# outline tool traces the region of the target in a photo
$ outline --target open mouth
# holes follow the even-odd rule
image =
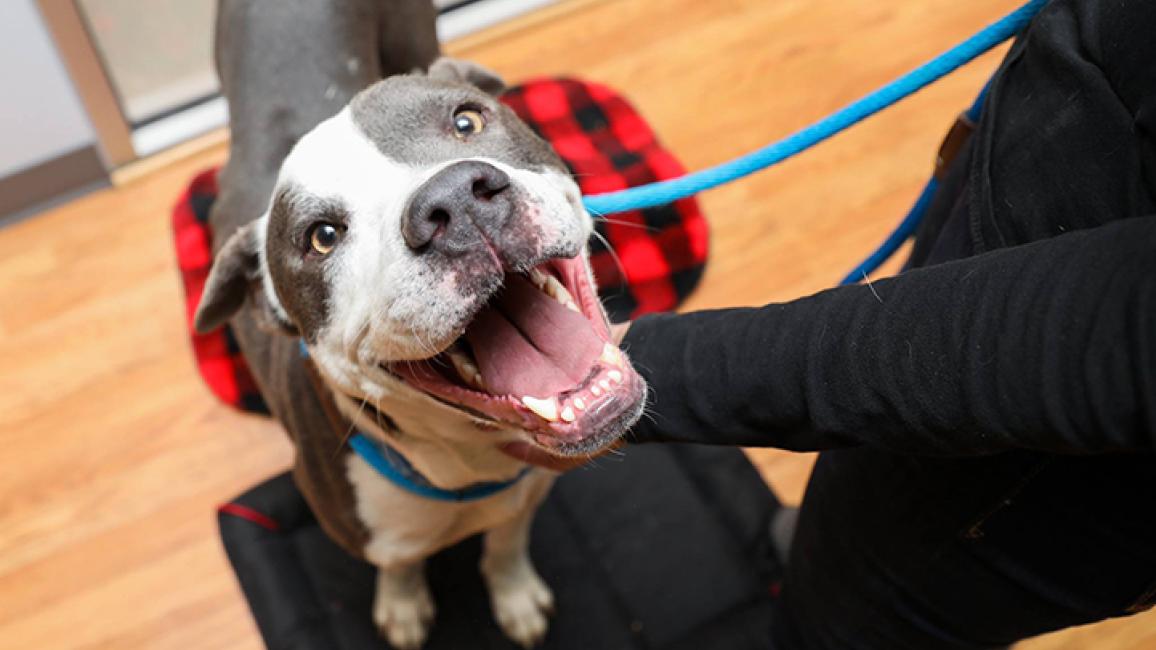
[[[386,368],[412,386],[473,415],[514,425],[529,432],[537,444],[561,456],[595,452],[618,438],[640,415],[645,385],[620,350],[610,340],[609,328],[584,264],[578,259],[553,259],[523,273],[507,272],[502,287],[476,315],[458,340],[444,352],[426,361],[390,363]]]

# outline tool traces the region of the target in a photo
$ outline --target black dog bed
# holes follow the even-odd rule
[[[675,650],[768,648],[770,612],[780,570],[770,540],[770,520],[779,503],[741,452],[735,449],[652,445],[629,447],[623,456],[600,459],[596,466],[572,471],[561,478],[535,518],[531,552],[537,568],[556,595],[557,611],[542,649]],[[312,650],[388,649],[370,619],[376,569],[347,555],[325,537],[287,473],[263,483],[222,508],[219,519],[224,545],[267,646],[277,649]],[[426,566],[438,613],[425,649],[516,650],[494,623],[478,570],[480,543],[476,537],[436,555]]]

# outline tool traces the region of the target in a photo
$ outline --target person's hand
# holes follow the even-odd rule
[[[537,447],[530,443],[521,441],[509,443],[499,447],[504,453],[524,462],[558,472],[564,472],[587,463],[587,462],[623,445],[623,441],[619,440],[597,454],[580,457],[558,457]],[[611,324],[611,339],[617,344],[621,343],[630,326],[630,321],[622,323]]]

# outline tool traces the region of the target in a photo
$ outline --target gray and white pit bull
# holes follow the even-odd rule
[[[230,158],[220,177],[221,193],[211,215],[217,253],[195,320],[202,332],[230,321],[261,390],[296,445],[295,479],[325,529],[341,546],[379,567],[374,620],[398,649],[422,646],[434,611],[423,573],[424,558],[468,536],[485,533],[482,567],[496,619],[510,637],[526,646],[542,639],[553,598],[526,555],[530,520],[556,475],[535,467],[509,489],[466,504],[429,500],[395,486],[344,445],[353,429],[392,447],[435,486],[449,489],[517,477],[526,467],[498,447],[517,441],[562,456],[595,453],[617,439],[641,415],[645,385],[611,341],[586,258],[591,225],[576,186],[553,150],[495,98],[503,86],[497,76],[475,65],[438,57],[430,0],[379,2],[368,0],[223,0],[219,3],[216,57],[232,126]]]

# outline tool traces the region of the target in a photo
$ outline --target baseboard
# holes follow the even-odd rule
[[[110,179],[96,146],[89,145],[9,175],[0,179],[0,227],[13,223],[96,189],[110,185]]]
[[[446,8],[440,8],[437,24],[438,39],[443,43],[471,34],[549,5],[555,4],[559,0],[464,0],[456,2],[448,2]]]

